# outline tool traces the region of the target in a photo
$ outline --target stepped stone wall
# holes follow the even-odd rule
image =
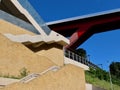
[[[59,70],[60,71],[54,72],[49,72],[44,75],[39,77],[35,79],[30,82],[24,84],[20,83],[16,83],[12,85],[7,86],[5,89],[2,90],[85,90],[85,86],[84,73],[83,69],[81,69],[75,66],[71,65],[66,65],[66,66]]]

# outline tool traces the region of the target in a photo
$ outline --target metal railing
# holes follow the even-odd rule
[[[86,65],[93,68],[98,68],[98,66],[89,61],[88,60],[87,58],[83,57],[72,51],[65,49],[64,48],[64,53],[65,57],[69,58],[76,61]]]

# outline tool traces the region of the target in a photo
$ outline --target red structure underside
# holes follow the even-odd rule
[[[112,30],[119,29],[120,27],[120,12],[117,12],[113,13],[107,14],[95,16],[81,19],[74,20],[62,22],[49,25],[48,26],[53,30],[65,36],[66,37],[70,37],[70,45],[66,46],[66,48],[68,48],[75,49],[85,41],[91,36],[96,33],[98,33]]]

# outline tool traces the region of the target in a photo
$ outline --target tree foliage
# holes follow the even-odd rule
[[[85,51],[83,48],[80,48],[75,51],[79,54],[77,55],[79,55],[85,58],[87,57],[86,49]]]
[[[21,69],[20,72],[20,77],[22,78],[28,75],[29,74],[29,70],[28,72],[27,69],[25,67]]]
[[[88,74],[92,76],[94,79],[94,77],[100,79],[100,80],[104,80],[109,82],[110,80],[109,72],[106,71],[101,69],[102,68],[90,68],[90,71],[86,71],[86,74]],[[110,72],[112,77],[112,81],[115,85],[116,84],[120,86],[120,62],[112,62],[109,67],[110,67]],[[87,55],[86,50],[82,49],[84,48],[80,48],[76,50],[76,53],[81,56],[85,58],[87,58]]]
[[[120,85],[120,62],[112,62],[110,65],[110,72],[112,76],[112,80],[114,84],[115,83],[119,85]]]
[[[90,68],[90,70],[85,72],[87,73],[85,74],[88,74],[94,78],[99,78],[97,79],[108,81],[109,83],[110,79],[109,72],[106,71],[99,68],[93,69],[95,68]],[[115,84],[119,85],[120,87],[120,62],[112,62],[110,65],[110,71],[112,78],[112,83]]]
[[[115,77],[120,79],[120,62],[112,62],[110,65],[110,71],[112,75],[117,76]]]
[[[109,75],[107,71],[106,73],[106,71],[99,68],[93,69],[95,68],[90,68],[90,70],[86,72],[88,73],[93,77],[95,77],[101,80],[109,81]]]

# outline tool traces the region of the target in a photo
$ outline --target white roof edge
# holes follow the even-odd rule
[[[88,18],[92,17],[97,16],[108,14],[118,12],[120,12],[120,8],[116,9],[115,9],[104,11],[91,14],[84,15],[70,18],[58,20],[45,23],[47,24],[45,25],[49,25],[56,24],[66,22],[72,21],[80,19]]]

